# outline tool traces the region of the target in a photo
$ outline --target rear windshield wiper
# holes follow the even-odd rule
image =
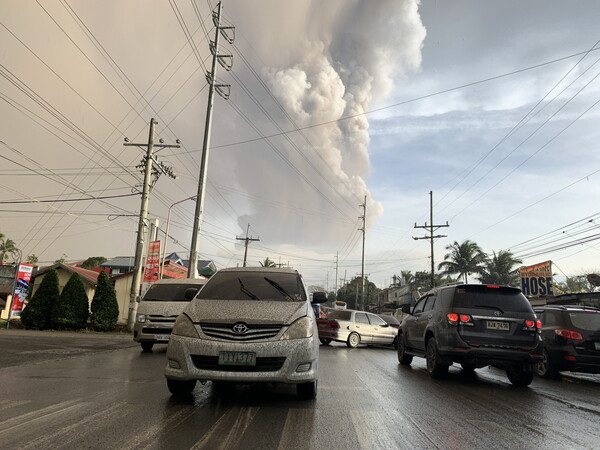
[[[240,286],[240,290],[249,297],[254,300],[260,300],[260,298],[246,288],[240,278],[238,278],[238,279]]]
[[[474,307],[478,307],[482,308],[493,309],[499,310],[503,315],[504,313],[504,312],[500,307],[489,305],[474,305]]]
[[[278,291],[283,295],[289,298],[293,301],[297,300],[289,294],[280,284],[266,277],[263,278]]]

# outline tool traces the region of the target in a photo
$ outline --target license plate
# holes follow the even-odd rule
[[[218,365],[233,365],[252,366],[256,366],[256,354],[253,352],[220,352],[219,355]]]
[[[158,341],[169,341],[170,335],[155,335],[155,339]]]
[[[595,347],[596,350],[600,350],[600,342],[596,342],[594,343]]]
[[[507,331],[510,329],[510,325],[508,322],[500,321],[487,321],[486,328],[492,330],[496,330]]]

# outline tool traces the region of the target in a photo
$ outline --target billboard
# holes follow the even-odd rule
[[[521,289],[525,295],[529,297],[554,296],[553,289],[552,261],[547,261],[542,263],[536,264],[531,266],[523,267],[519,269],[521,281]]]
[[[19,264],[14,287],[11,309],[9,314],[9,318],[14,317],[20,317],[26,297],[29,284],[34,267],[33,265],[27,264]]]
[[[141,292],[142,297],[149,288],[151,284],[159,279],[160,263],[160,240],[157,240],[149,242],[146,263],[144,269]]]

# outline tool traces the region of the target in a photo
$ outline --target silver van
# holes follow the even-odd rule
[[[168,388],[173,395],[189,395],[195,387],[198,380],[219,383],[273,383],[295,384],[298,396],[307,399],[315,399],[317,392],[317,376],[319,345],[315,316],[301,276],[296,270],[284,268],[261,268],[224,268],[212,276],[205,286],[177,319],[167,350],[167,361],[165,372]]]
[[[206,283],[207,279],[187,279],[167,279],[159,280],[152,284],[138,305],[136,320],[134,326],[134,341],[139,342],[144,352],[148,352],[152,350],[154,344],[167,344],[169,340],[174,325],[177,318],[202,286]]]

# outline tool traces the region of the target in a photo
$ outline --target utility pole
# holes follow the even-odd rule
[[[146,152],[144,164],[144,177],[141,202],[138,225],[136,249],[134,259],[134,273],[130,293],[130,300],[128,318],[128,329],[132,330],[135,322],[135,318],[137,310],[137,301],[139,296],[141,283],[143,265],[142,262],[145,245],[146,226],[153,165],[155,161],[153,156],[155,127],[158,123],[153,117],[150,121],[149,135],[147,144],[131,143],[126,136],[123,146],[129,146],[146,147]],[[161,142],[157,147],[166,148],[180,148],[179,139],[176,144],[165,144]],[[159,169],[164,171],[163,167],[159,165]],[[168,171],[166,175],[173,176]]]
[[[363,207],[363,215],[358,217],[362,220],[362,227],[358,230],[362,232],[362,247],[361,270],[361,305],[360,310],[364,311],[365,303],[365,280],[364,276],[365,264],[364,256],[365,252],[365,243],[366,221],[366,195],[365,195],[363,204],[358,206]]]
[[[430,193],[430,224],[429,226],[426,221],[424,226],[417,226],[416,222],[414,228],[421,228],[428,229],[430,233],[430,236],[417,237],[413,237],[414,240],[426,239],[430,240],[431,250],[431,288],[435,287],[435,278],[434,249],[434,239],[444,237],[447,235],[433,235],[434,231],[442,227],[449,227],[447,220],[445,225],[433,225],[433,195],[431,190]]]
[[[203,149],[201,161],[193,228],[188,271],[188,278],[197,278],[198,248],[198,239],[201,228],[206,186],[206,176],[208,162],[212,121],[212,114],[215,90],[224,99],[229,99],[230,85],[220,84],[216,84],[217,74],[217,62],[227,70],[231,70],[232,55],[219,54],[219,36],[221,35],[231,44],[234,40],[234,27],[221,27],[221,20],[222,4],[220,1],[212,14],[215,27],[215,40],[210,42],[209,46],[213,57],[212,62],[211,71],[206,73],[206,78],[209,84],[209,90],[203,144]],[[231,37],[227,32],[233,31]]]
[[[339,256],[339,252],[336,252],[336,267],[335,284],[335,291],[337,295],[338,285],[338,272]]]
[[[246,235],[244,238],[236,237],[236,240],[241,240],[245,241],[245,249],[244,254],[243,267],[246,267],[247,255],[247,251],[249,242],[254,241],[260,241],[260,239],[258,238],[254,238],[248,237],[249,227],[250,226],[248,223]]]

